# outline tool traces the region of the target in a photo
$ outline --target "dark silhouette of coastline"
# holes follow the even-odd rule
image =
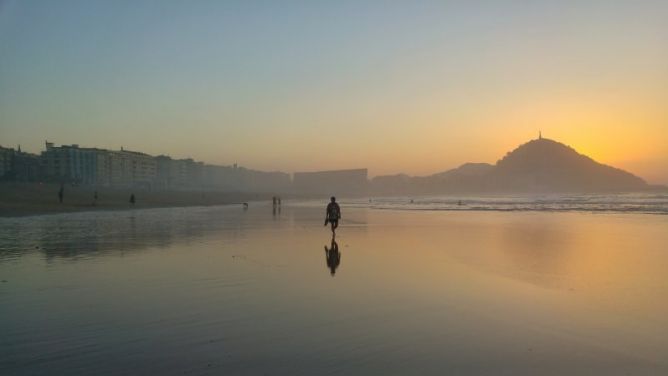
[[[375,177],[371,182],[371,191],[380,195],[471,193],[575,193],[641,192],[651,190],[667,190],[667,187],[649,185],[642,179],[626,171],[599,163],[568,146],[552,140],[540,137],[520,146],[507,154],[494,165],[483,163],[468,163],[448,171],[424,177],[411,177],[405,174]]]
[[[350,197],[371,195],[378,196],[418,195],[537,194],[563,194],[643,192],[668,194],[668,187],[648,184],[642,179],[628,172],[599,163],[561,143],[541,137],[524,144],[507,154],[494,165],[485,163],[467,163],[457,168],[429,176],[413,177],[403,174],[387,176],[377,176],[368,182],[365,169],[334,171],[324,171],[298,175],[302,178],[285,184],[282,190],[273,190],[273,205],[277,214],[281,212],[281,197],[275,196],[278,191],[292,198],[321,198],[320,189],[331,191],[340,186],[345,186],[345,194]],[[272,197],[265,190],[270,188],[260,178],[246,179],[247,185],[228,185],[236,181],[223,174],[218,177],[222,185],[203,185],[194,190],[177,190],[155,189],[138,186],[118,187],[68,183],[66,193],[62,183],[4,181],[0,182],[0,217],[63,212],[118,209],[128,208],[128,197],[134,193],[138,199],[132,206],[139,208],[185,206],[204,206],[237,203],[252,200],[262,200]],[[246,170],[234,168],[237,172]]]

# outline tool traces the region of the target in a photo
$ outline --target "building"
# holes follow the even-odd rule
[[[293,180],[293,185],[296,193],[305,194],[328,195],[364,195],[367,193],[368,179],[368,169],[351,169],[349,170],[339,170],[312,172],[295,172]]]
[[[0,146],[0,179],[3,180],[9,181],[32,182],[39,181],[42,177],[41,161],[38,155],[24,152],[22,152],[20,146],[16,150],[12,148],[5,148]]]
[[[120,151],[109,151],[109,176],[110,184],[114,186],[152,188],[157,179],[158,163],[155,158],[147,154],[139,152],[124,150],[122,147]]]
[[[14,181],[27,182],[34,182],[41,181],[43,176],[40,156],[32,153],[22,152],[19,147],[18,151],[14,155],[11,167]]]
[[[235,166],[204,165],[202,168],[201,182],[203,187],[207,189],[224,191],[228,192],[241,191],[242,189],[239,169]]]
[[[282,193],[290,191],[291,185],[290,175],[282,172],[271,172],[259,171],[242,168],[236,168],[242,190],[251,192],[266,193]]]
[[[200,182],[203,188],[228,192],[245,192],[268,193],[285,193],[291,191],[291,180],[289,174],[281,172],[267,172],[248,169],[235,165],[229,166],[225,166],[205,165],[201,166]]]
[[[11,169],[14,152],[14,149],[10,148],[7,148],[0,146],[0,179],[4,180],[10,178]]]
[[[165,155],[154,157],[144,153],[126,150],[110,150],[81,147],[77,144],[56,146],[51,141],[45,143],[46,150],[39,155],[25,153],[13,149],[0,147],[0,179],[10,181],[38,181],[73,184],[120,187],[134,187],[147,189],[212,190],[232,192],[263,192],[270,193],[288,192],[291,188],[290,175],[282,172],[265,172],[246,169],[235,164],[231,166],[222,166],[206,165],[191,159],[174,159]]]
[[[173,159],[168,156],[160,155],[162,156],[155,157],[157,165],[157,171],[156,186],[160,188],[167,189],[201,188],[203,180],[204,166],[203,162],[197,162],[192,159]]]
[[[155,158],[143,153],[125,150],[115,151],[93,148],[80,148],[77,144],[70,145],[54,146],[54,143],[46,142],[46,148],[41,157],[44,173],[47,180],[55,182],[104,186],[121,186],[125,187],[138,186],[148,188],[152,187],[157,177],[157,162]]]
[[[43,171],[46,179],[50,181],[92,185],[110,185],[110,152],[106,150],[94,148],[80,148],[77,144],[69,145],[64,145],[57,147],[52,143],[46,142],[46,151],[42,152],[41,158]]]

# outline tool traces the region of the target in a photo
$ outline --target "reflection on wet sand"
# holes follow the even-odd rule
[[[327,266],[330,270],[331,277],[335,275],[336,270],[339,266],[341,258],[341,253],[339,252],[339,248],[337,243],[332,236],[331,243],[329,250],[326,245],[324,247]]]
[[[322,228],[322,205],[287,205],[274,217],[270,202],[243,207],[136,210],[122,212],[84,213],[0,220],[0,325],[1,375],[46,374],[206,374],[426,374],[590,375],[661,374],[668,372],[668,324],[667,235],[668,216],[621,216],[572,213],[433,213],[348,208],[334,241],[328,228]],[[341,249],[347,254],[344,274],[340,271]],[[326,273],[323,269],[321,252],[324,238]]]
[[[2,219],[3,224],[0,228],[0,262],[5,259],[20,257],[34,251],[42,252],[47,259],[55,257],[71,258],[100,256],[109,253],[116,254],[126,252],[133,252],[152,247],[164,248],[174,243],[185,242],[206,237],[224,230],[232,239],[243,236],[244,225],[249,218],[247,207],[240,208],[236,205],[213,208],[178,208],[156,209],[110,212],[89,212]]]

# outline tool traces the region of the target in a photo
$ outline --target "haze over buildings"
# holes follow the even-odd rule
[[[142,152],[79,147],[77,144],[58,146],[46,141],[46,150],[37,155],[0,147],[0,181],[37,182],[50,182],[101,187],[128,187],[152,190],[173,190],[266,193],[288,193],[300,195],[339,196],[504,193],[580,193],[666,191],[666,186],[650,186],[642,179],[626,171],[599,163],[564,144],[540,137],[510,151],[494,165],[486,163],[467,163],[457,168],[427,176],[412,177],[405,174],[378,176],[369,181],[367,168],[357,169],[303,172],[294,172],[292,179],[289,173],[250,170],[242,167],[209,165],[190,159],[174,159],[166,155],[152,156]]]
[[[24,151],[36,153],[42,149],[42,139],[72,141],[91,147],[136,150],[152,155],[167,154],[177,159],[190,158],[218,166],[234,161],[260,171],[314,171],[366,167],[372,176],[405,172],[411,175],[427,175],[471,161],[492,161],[542,129],[548,137],[566,142],[598,161],[630,170],[653,183],[668,183],[668,113],[664,104],[668,94],[668,3],[664,1],[583,1],[567,3],[548,1],[450,2],[332,2],[286,3],[219,2],[102,2],[80,1],[36,2],[10,0],[0,2],[0,145],[22,145]]]
[[[9,148],[0,147],[0,181],[37,182],[46,182],[104,187],[128,187],[152,190],[205,190],[231,192],[286,192],[291,190],[292,183],[289,174],[281,172],[272,172],[256,171],[235,165],[227,166],[211,165],[189,159],[174,159],[166,155],[152,156],[143,152],[124,150],[110,150],[97,148],[81,147],[77,144],[57,146],[50,142],[46,142],[44,151],[39,155],[22,152]]]
[[[357,195],[365,195],[368,191],[368,173],[367,169],[352,169],[348,170],[323,171],[311,172],[296,172],[293,179],[294,191],[298,193],[329,195],[335,194],[340,195],[352,194]]]

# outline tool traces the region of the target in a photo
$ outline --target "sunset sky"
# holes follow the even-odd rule
[[[288,171],[368,167],[371,176],[402,172],[418,175],[440,172],[467,162],[495,162],[507,152],[543,132],[544,136],[567,144],[601,162],[624,168],[654,183],[668,183],[668,1],[388,1],[368,2],[346,1],[298,2],[284,1],[0,1],[0,144],[39,153],[45,140],[63,144],[128,149],[195,159],[215,164],[238,163],[249,168]]]

